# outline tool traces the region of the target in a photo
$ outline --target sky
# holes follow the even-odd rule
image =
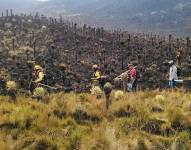
[[[48,0],[34,0],[37,1],[43,1],[41,2],[50,1]]]

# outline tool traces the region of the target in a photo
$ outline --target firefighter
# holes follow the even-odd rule
[[[33,82],[36,84],[43,83],[45,79],[45,75],[43,69],[40,65],[35,65],[34,68],[36,80]]]
[[[43,69],[40,65],[35,65],[34,67],[34,71],[35,81],[33,81],[32,87],[32,91],[31,91],[33,94],[32,98],[34,98],[40,100],[41,100],[45,92],[44,89],[40,84],[44,84],[45,80],[45,75]]]
[[[93,86],[100,86],[101,78],[101,73],[99,69],[98,64],[97,66],[96,64],[92,66],[92,68],[94,71],[92,80]]]

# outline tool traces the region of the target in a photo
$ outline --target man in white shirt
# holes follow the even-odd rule
[[[178,80],[177,72],[177,68],[174,62],[175,61],[170,61],[169,63],[170,67],[169,78],[169,87],[171,88],[175,88],[175,80]]]

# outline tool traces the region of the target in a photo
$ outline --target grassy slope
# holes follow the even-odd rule
[[[171,148],[175,150],[189,149],[190,145],[190,135],[191,123],[190,112],[191,114],[190,94],[183,91],[178,91],[173,93],[154,91],[150,91],[146,92],[140,92],[135,95],[128,94],[116,100],[111,96],[113,100],[111,107],[107,113],[103,110],[105,109],[103,97],[97,101],[96,97],[88,94],[79,94],[77,95],[73,93],[67,94],[62,93],[48,96],[44,99],[44,103],[33,100],[19,95],[17,102],[13,103],[9,101],[8,97],[0,97],[0,145],[1,149],[44,149],[66,149],[71,150],[75,149],[84,150],[104,150],[149,149],[166,149]]]

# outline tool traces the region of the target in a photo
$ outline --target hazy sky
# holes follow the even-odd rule
[[[47,0],[35,0],[38,1],[49,1]]]

